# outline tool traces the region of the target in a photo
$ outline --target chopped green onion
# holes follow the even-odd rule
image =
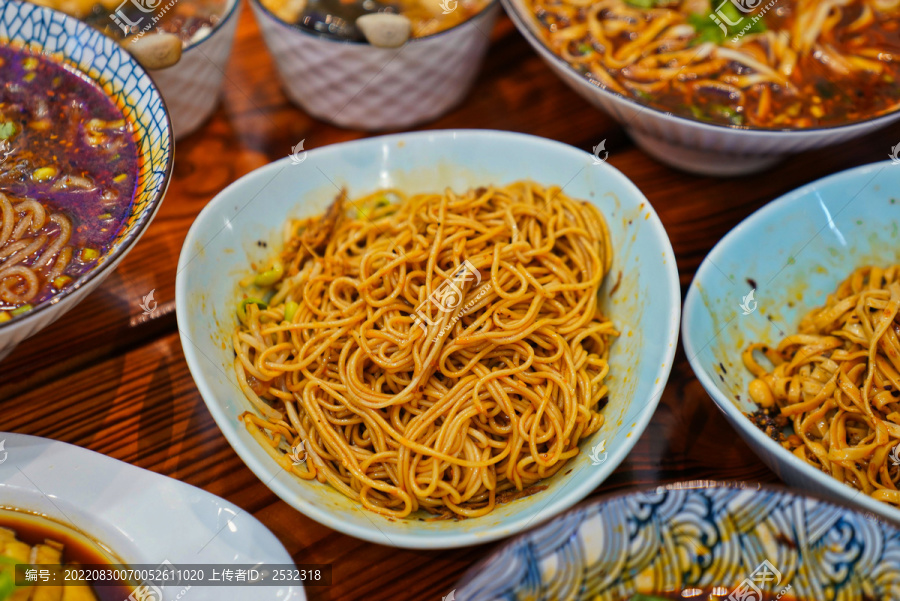
[[[631,597],[629,601],[667,601],[666,598],[654,595],[636,594]]]
[[[23,60],[22,65],[25,70],[32,71],[37,68],[39,63],[37,57],[28,57]]]
[[[295,315],[300,305],[297,302],[288,300],[285,304],[284,309],[284,320],[288,322],[292,322]]]
[[[99,221],[100,220],[107,220],[112,219],[112,215],[109,213],[104,213],[98,216]]]
[[[127,176],[128,175],[123,173],[118,175],[113,178],[113,182],[120,183],[126,180]]]
[[[29,72],[23,77],[23,81],[30,82],[34,80],[36,76],[37,75],[33,72]]]
[[[584,55],[591,53],[594,51],[593,47],[589,44],[583,44],[585,43],[578,45],[578,49],[581,54]]]
[[[741,125],[744,121],[743,115],[733,108],[729,106],[720,104],[711,104],[709,107],[709,114],[712,116],[717,116],[726,119],[731,123],[735,125]]]
[[[239,318],[242,322],[246,322],[247,317],[246,308],[249,305],[257,305],[261,309],[265,309],[268,307],[267,303],[258,299],[252,298],[247,298],[242,301],[239,305],[237,312]]]
[[[70,276],[62,275],[57,277],[53,281],[53,285],[58,289],[56,290],[60,290],[65,286],[73,280]]]
[[[5,566],[0,569],[0,600],[4,600],[10,598],[17,588],[15,584],[15,564],[20,563],[17,559],[7,556],[0,556],[0,565]]]
[[[21,306],[14,309],[10,312],[13,317],[21,315],[33,309],[33,306],[30,304],[26,304]]]
[[[270,269],[257,275],[254,279],[254,284],[257,286],[271,286],[279,281],[283,277],[284,271],[284,267],[281,261],[276,260]]]
[[[0,123],[0,139],[10,139],[16,133],[16,129],[15,124],[11,121],[8,121]]]
[[[2,323],[8,321],[12,319],[8,311],[0,311],[0,323]]]

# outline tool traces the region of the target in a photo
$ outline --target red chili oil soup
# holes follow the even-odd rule
[[[98,85],[83,74],[46,56],[0,46],[0,233],[0,324],[45,302],[93,268],[108,252],[117,234],[129,216],[139,172],[139,156],[132,127],[116,104]]]

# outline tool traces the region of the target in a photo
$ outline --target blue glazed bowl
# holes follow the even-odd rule
[[[806,601],[882,599],[900,599],[900,531],[865,514],[784,490],[749,485],[695,482],[598,499],[516,539],[473,567],[457,586],[453,597],[462,601],[626,601],[636,593],[679,591],[686,597],[705,601],[699,590],[713,590],[727,600],[760,601],[759,591]]]
[[[153,218],[163,199],[170,179],[174,150],[171,125],[163,99],[150,77],[134,59],[114,41],[76,19],[54,10],[15,0],[1,0],[0,5],[0,45],[46,56],[81,72],[100,86],[121,110],[134,129],[139,156],[139,170],[135,195],[128,218],[117,235],[109,251],[100,261],[98,265],[60,293],[31,310],[0,325],[0,360],[20,342],[53,322],[73,307],[104,280],[137,242]]]
[[[741,436],[772,470],[790,485],[860,508],[900,523],[900,509],[875,500],[799,459],[756,427],[745,414],[756,410],[746,391],[753,376],[744,368],[740,354],[749,343],[758,341],[773,344],[797,330],[801,318],[813,308],[823,305],[828,294],[856,268],[865,265],[888,265],[900,262],[900,166],[887,161],[848,170],[812,183],[775,200],[745,220],[719,242],[702,263],[688,291],[684,308],[682,336],[687,356],[702,385]],[[752,299],[746,297],[752,288],[756,290]]]

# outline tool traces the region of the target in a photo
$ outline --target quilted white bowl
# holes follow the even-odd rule
[[[212,114],[217,105],[225,74],[225,69],[232,47],[240,10],[240,0],[231,0],[226,12],[208,36],[184,49],[180,61],[170,68],[149,71],[169,106],[176,141],[197,130]]]
[[[317,148],[304,155],[299,165],[286,158],[252,172],[226,188],[207,205],[191,227],[180,255],[176,283],[176,308],[181,340],[188,366],[204,400],[226,438],[248,467],[281,498],[309,517],[343,533],[383,545],[412,548],[447,548],[483,543],[520,532],[558,514],[589,494],[621,463],[650,421],[668,377],[677,343],[680,291],[674,256],[664,228],[649,203],[633,183],[608,164],[593,165],[592,155],[566,145],[533,136],[495,131],[424,131],[373,138]],[[621,331],[610,353],[609,399],[604,427],[582,443],[582,450],[565,469],[546,481],[548,489],[501,505],[486,516],[461,520],[419,520],[430,516],[420,512],[406,519],[394,519],[368,512],[327,484],[301,480],[281,468],[250,435],[238,416],[254,410],[237,385],[231,341],[240,291],[238,281],[249,272],[250,262],[262,260],[277,249],[286,218],[319,214],[335,196],[336,187],[346,187],[352,198],[382,187],[397,187],[413,194],[450,188],[462,190],[491,183],[499,185],[528,178],[545,184],[565,186],[565,194],[594,203],[606,216],[614,246],[613,267],[603,284],[603,309]]]
[[[274,59],[286,93],[290,100],[316,118],[342,127],[372,131],[392,129],[405,129],[440,116],[458,104],[470,89],[488,46],[490,34],[500,6],[494,1],[480,13],[453,28],[428,36],[412,39],[399,48],[378,48],[365,43],[332,40],[287,24],[278,19],[256,0],[250,0],[265,41]]]
[[[783,160],[786,155],[841,143],[884,127],[900,118],[900,109],[880,117],[848,125],[800,130],[762,130],[711,124],[667,113],[593,84],[564,60],[550,50],[541,37],[541,26],[523,0],[501,0],[505,10],[522,34],[557,75],[590,103],[606,112],[622,124],[632,138],[645,152],[661,162],[689,172],[715,176],[733,176],[761,171]]]

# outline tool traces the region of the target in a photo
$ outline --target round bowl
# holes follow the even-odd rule
[[[105,280],[140,238],[161,204],[170,180],[174,151],[171,125],[163,99],[150,77],[138,63],[114,41],[76,19],[57,11],[16,0],[9,0],[0,5],[0,43],[43,53],[58,62],[63,62],[80,71],[101,86],[120,108],[136,132],[139,161],[139,175],[130,215],[115,239],[109,252],[95,268],[85,274],[58,294],[33,309],[0,325],[0,360],[10,353],[17,344],[52,323],[82,300]]]
[[[884,127],[900,118],[900,109],[879,117],[846,125],[798,130],[765,130],[711,124],[665,112],[594,84],[551,50],[542,39],[540,25],[523,0],[501,0],[506,11],[524,37],[558,76],[590,103],[606,112],[624,126],[632,138],[646,153],[663,163],[688,172],[713,176],[734,176],[762,171],[783,160],[786,155],[838,144]]]
[[[654,490],[603,497],[584,505],[503,546],[468,572],[454,590],[455,597],[467,601],[521,601],[539,599],[574,601],[622,601],[637,593],[681,592],[684,598],[700,598],[700,590],[720,587],[716,594],[729,600],[760,601],[760,591],[793,599],[857,601],[900,598],[900,530],[861,513],[782,489],[735,483],[695,482],[658,487]]]
[[[171,67],[150,71],[168,106],[176,139],[180,139],[197,130],[211,115],[217,106],[225,75],[225,71],[232,47],[241,6],[240,0],[231,0],[226,11],[208,36],[184,48],[179,62]]]
[[[628,179],[608,164],[594,165],[592,155],[560,143],[526,135],[493,131],[464,130],[409,133],[348,142],[310,151],[293,161],[287,157],[250,173],[221,192],[205,207],[189,231],[181,253],[176,281],[176,304],[181,340],[190,371],[213,417],[233,448],[254,473],[281,498],[312,519],[343,533],[384,545],[412,548],[448,548],[482,543],[518,533],[570,507],[594,490],[622,461],[645,428],[657,404],[671,368],[677,340],[680,294],[676,266],[666,233],[648,201]],[[248,273],[251,261],[260,261],[276,250],[285,219],[320,214],[336,195],[337,187],[346,186],[351,198],[381,187],[396,187],[411,193],[509,183],[522,178],[565,187],[565,194],[595,203],[606,216],[614,245],[613,268],[603,284],[602,308],[623,334],[612,344],[605,426],[582,444],[582,452],[547,482],[548,489],[502,505],[484,517],[462,520],[425,520],[430,516],[422,511],[406,519],[394,519],[361,510],[361,506],[326,484],[300,480],[277,465],[247,431],[238,416],[253,409],[237,386],[231,338],[235,325],[240,279]],[[595,447],[595,461],[588,457]]]
[[[334,40],[285,23],[276,17],[257,0],[250,0],[251,5],[261,29],[264,40],[272,55],[288,98],[313,117],[346,128],[372,131],[407,128],[437,118],[457,105],[471,88],[489,44],[489,36],[500,7],[494,0],[478,14],[454,27],[432,35],[411,39],[400,48],[379,48],[366,43]]]
[[[870,497],[799,459],[765,434],[744,415],[757,409],[746,392],[753,377],[742,364],[741,353],[749,343],[759,341],[774,344],[796,331],[801,318],[812,309],[825,303],[826,297],[856,268],[867,264],[884,265],[900,262],[900,166],[885,161],[848,170],[806,185],[774,201],[747,218],[719,242],[702,263],[688,291],[685,302],[682,337],[688,359],[701,384],[738,433],[778,476],[797,488],[861,508],[900,523],[900,510]],[[743,300],[751,289],[755,289],[754,300]]]

